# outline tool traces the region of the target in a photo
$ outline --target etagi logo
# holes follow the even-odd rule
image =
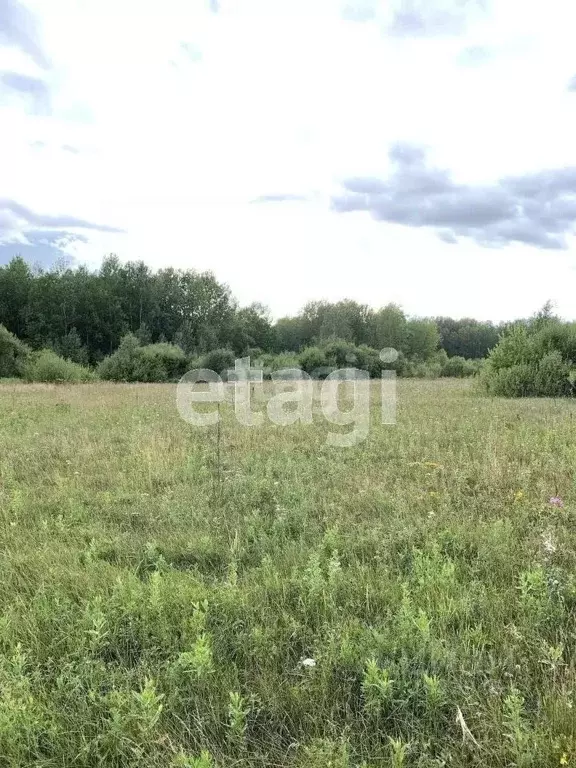
[[[314,413],[320,413],[328,424],[352,428],[347,432],[327,432],[326,445],[337,447],[352,447],[362,442],[369,435],[371,410],[371,390],[369,374],[357,368],[319,369],[310,375],[298,368],[283,369],[270,373],[272,394],[268,397],[264,389],[264,369],[250,367],[250,357],[235,360],[235,368],[227,372],[227,385],[220,375],[210,369],[196,369],[186,373],[177,385],[177,408],[182,418],[195,427],[211,427],[220,421],[220,404],[232,400],[236,421],[244,427],[261,427],[266,420],[278,426],[289,426],[297,423],[312,424]],[[392,370],[382,370],[379,389],[381,424],[396,425],[396,373]],[[383,349],[379,359],[384,363],[393,363],[399,358],[395,349]],[[252,410],[253,400],[267,403],[265,410]],[[207,408],[205,404],[217,404],[217,408]],[[340,407],[342,400],[347,405],[345,410]]]

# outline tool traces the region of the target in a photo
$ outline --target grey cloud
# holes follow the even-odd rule
[[[458,35],[464,32],[468,25],[472,14],[480,10],[485,10],[485,0],[399,0],[397,9],[394,13],[388,29],[389,34],[398,37],[426,37],[452,35]]]
[[[398,143],[389,150],[393,171],[387,179],[353,177],[344,181],[342,193],[333,197],[331,206],[336,212],[367,211],[377,220],[417,227],[431,227],[443,241],[453,243],[460,237],[467,237],[484,246],[496,246],[519,242],[543,248],[566,248],[566,236],[574,232],[576,221],[576,167],[546,170],[521,176],[505,177],[490,185],[468,185],[456,183],[448,171],[429,166],[423,148]]]
[[[48,68],[49,62],[40,44],[36,22],[30,11],[18,0],[0,0],[0,44],[18,48],[30,56],[41,67]]]
[[[275,193],[271,194],[267,194],[259,196],[251,201],[252,204],[274,203],[281,202],[302,202],[308,200],[307,196],[303,195],[287,193]]]
[[[451,244],[457,244],[458,241],[454,234],[450,231],[444,231],[440,230],[437,234],[440,239],[446,243]]]
[[[6,199],[0,199],[0,239],[3,234],[3,229],[28,227],[32,229],[84,229],[103,232],[116,233],[121,233],[123,230],[105,225],[96,224],[82,219],[70,216],[56,216],[36,213],[24,206],[14,201]]]
[[[45,115],[50,113],[51,109],[51,104],[50,93],[47,85],[43,80],[14,72],[2,72],[0,75],[0,93],[5,92],[12,92],[23,98],[30,103],[33,111],[37,114]]]

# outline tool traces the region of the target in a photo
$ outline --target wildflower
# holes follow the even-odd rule
[[[552,506],[561,508],[564,507],[564,503],[562,499],[557,496],[553,496],[555,497],[550,497],[549,502]]]
[[[567,765],[568,763],[568,756],[566,752],[564,752],[560,758],[560,765]]]
[[[440,464],[436,462],[430,461],[426,461],[428,462],[424,462],[424,465],[429,468],[436,469],[443,469],[443,465]]]
[[[313,668],[316,666],[316,661],[312,658],[305,658],[300,662],[302,667]]]
[[[514,497],[515,499],[515,501],[519,501],[523,499],[524,495],[524,492],[521,490],[517,490]]]

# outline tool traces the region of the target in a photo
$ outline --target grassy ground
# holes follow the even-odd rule
[[[353,449],[326,448],[327,425],[241,428],[223,407],[220,473],[216,465],[216,430],[196,431],[179,418],[172,386],[91,384],[68,387],[0,384],[0,766],[194,766],[298,766],[302,768],[401,766],[576,766],[576,546],[575,431],[572,401],[492,401],[473,394],[470,383],[401,381],[397,427],[380,426],[374,391],[374,422],[367,441]],[[563,508],[549,504],[554,495],[563,498]]]

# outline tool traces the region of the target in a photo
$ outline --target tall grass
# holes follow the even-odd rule
[[[0,385],[0,497],[3,577],[0,586],[0,766],[144,766],[296,766],[303,768],[402,766],[554,766],[576,762],[575,674],[576,610],[575,441],[570,401],[507,401],[472,396],[468,381],[401,381],[397,427],[380,425],[375,384],[372,427],[366,443],[344,450],[325,448],[327,425],[317,418],[312,426],[240,428],[229,406],[222,406],[218,494],[213,493],[216,431],[196,431],[177,417],[173,386],[89,384],[83,387]]]

